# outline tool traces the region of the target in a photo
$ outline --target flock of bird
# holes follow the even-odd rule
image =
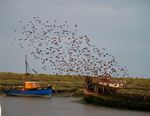
[[[97,76],[98,75],[102,75],[108,73],[113,77],[122,76],[128,76],[128,71],[126,67],[121,67],[117,62],[114,56],[106,52],[107,51],[103,48],[98,48],[94,45],[91,44],[90,38],[86,35],[78,34],[78,25],[69,26],[68,22],[67,20],[62,23],[60,23],[56,20],[49,22],[51,21],[45,20],[47,21],[43,21],[38,17],[34,17],[18,31],[17,30],[13,31],[18,35],[15,39],[19,44],[21,48],[26,49],[28,49],[29,54],[35,59],[36,63],[41,63],[41,66],[42,70],[51,74],[59,74],[80,75],[87,75],[91,76],[93,75]],[[23,24],[23,20],[18,22]]]

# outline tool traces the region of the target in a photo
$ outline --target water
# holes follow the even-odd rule
[[[91,105],[89,104],[83,104],[78,101],[81,99],[77,98],[67,97],[54,97],[54,96],[51,98],[41,98],[23,97],[12,97],[4,96],[6,97],[0,96],[0,101],[2,112],[2,116],[150,116],[150,112],[143,112],[135,111],[121,110],[110,108],[103,107]]]

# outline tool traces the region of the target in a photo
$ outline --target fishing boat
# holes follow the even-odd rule
[[[4,94],[14,96],[35,96],[46,97],[50,97],[52,94],[53,90],[51,85],[45,86],[41,86],[41,83],[37,81],[23,81],[23,87],[20,89],[14,89],[4,90]],[[25,73],[27,79],[28,72],[27,74],[27,66],[28,64],[27,59],[27,55],[25,55],[25,60],[26,74]]]

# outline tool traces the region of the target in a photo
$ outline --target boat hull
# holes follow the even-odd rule
[[[39,97],[37,96],[42,97],[50,97],[52,94],[52,89],[50,88],[39,88],[41,89],[37,88],[39,89],[24,90],[6,90],[5,89],[4,94],[14,96],[30,96],[33,97],[31,96],[35,97]]]

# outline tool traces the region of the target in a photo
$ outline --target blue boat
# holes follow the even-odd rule
[[[52,94],[52,88],[51,87],[48,87],[44,88],[31,89],[23,90],[25,89],[19,90],[6,90],[3,92],[7,95],[16,96],[23,96],[38,97],[50,97]]]
[[[46,97],[50,97],[52,94],[54,90],[53,90],[51,85],[47,86],[41,86],[40,82],[34,81],[24,81],[23,86],[23,88],[19,89],[14,89],[4,90],[3,93],[7,95],[16,96],[32,96],[36,97],[34,96]],[[25,55],[25,59],[26,73],[26,79],[28,74],[27,71],[27,65],[28,67],[27,59],[27,55]],[[25,80],[24,78],[23,80]]]

